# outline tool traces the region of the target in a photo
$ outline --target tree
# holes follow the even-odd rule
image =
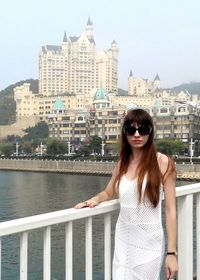
[[[3,143],[0,145],[1,155],[2,153],[5,157],[9,157],[14,151],[14,147],[12,143],[6,142],[7,143]]]
[[[168,155],[172,155],[179,154],[177,155],[183,154],[186,149],[187,149],[187,145],[180,140],[178,139],[160,139],[155,142],[157,150],[164,153]]]
[[[21,141],[21,137],[17,135],[8,135],[6,139],[8,143],[9,142],[13,143],[20,142]]]
[[[47,141],[47,154],[50,155],[61,155],[67,153],[68,149],[67,143],[63,141],[53,138],[49,138]]]
[[[90,146],[86,145],[82,146],[79,148],[79,149],[77,154],[81,156],[89,156],[90,154]]]
[[[26,153],[31,153],[33,148],[34,150],[38,145],[42,144],[40,143],[46,144],[46,143],[49,133],[48,125],[44,122],[39,122],[36,126],[25,129],[25,131],[27,134],[22,137],[21,137],[14,135],[8,135],[7,138],[6,142],[14,143],[13,144],[14,146],[17,142],[19,144],[22,150]]]
[[[119,141],[115,143],[114,142],[112,143],[106,144],[105,149],[106,154],[111,155],[119,155],[120,151],[120,143]]]
[[[32,143],[29,141],[25,141],[27,142],[23,142],[22,145],[22,149],[24,153],[28,154],[32,152]]]
[[[98,154],[102,153],[101,152],[101,149],[102,139],[99,137],[95,135],[96,136],[92,136],[91,139],[90,146],[91,152]]]
[[[30,141],[37,140],[38,144],[49,136],[49,132],[48,125],[44,122],[40,122],[34,127],[32,127],[25,129],[26,134],[27,133],[24,137],[23,135],[22,141]]]

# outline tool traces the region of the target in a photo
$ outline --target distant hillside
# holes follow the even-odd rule
[[[29,79],[27,80],[21,81],[11,85],[4,89],[5,90],[0,91],[0,125],[5,125],[13,123],[16,121],[16,117],[15,113],[16,109],[16,105],[14,99],[14,93],[13,89],[18,86],[22,85],[24,83],[30,83],[30,87],[33,92],[38,92],[38,80]]]
[[[199,94],[200,96],[200,82],[192,82],[190,83],[182,84],[173,88],[170,89],[177,91],[175,92],[180,92],[182,90],[186,90],[191,94]]]
[[[126,90],[124,90],[120,88],[118,88],[118,95],[127,95],[128,93],[128,91]]]
[[[177,91],[175,92],[180,92],[182,90],[186,90],[191,94],[199,94],[200,96],[200,82],[190,82],[192,83],[187,83],[176,86],[172,88],[168,88],[166,89]],[[118,95],[127,95],[128,93],[127,91],[119,88],[118,91]]]

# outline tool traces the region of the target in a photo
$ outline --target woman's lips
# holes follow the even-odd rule
[[[138,140],[133,140],[133,143],[136,144],[141,144],[143,142]]]

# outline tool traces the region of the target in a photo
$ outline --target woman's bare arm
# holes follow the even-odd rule
[[[166,219],[167,237],[167,251],[170,252],[176,252],[177,232],[176,210],[176,173],[174,169],[172,168],[170,172],[170,160],[167,156],[163,155],[161,157],[161,164],[160,166],[161,172],[164,176],[163,180],[163,184],[165,200],[165,215]],[[168,255],[166,259],[166,270],[167,278],[173,278],[178,270],[178,266],[176,256],[172,255]]]
[[[113,198],[115,193],[115,189],[114,182],[118,173],[118,170],[119,162],[114,169],[113,172],[112,176],[109,182],[104,190],[98,194],[91,198],[86,201],[78,203],[78,204],[74,206],[77,210],[78,209],[85,207],[93,207],[97,206],[101,202],[109,200]]]

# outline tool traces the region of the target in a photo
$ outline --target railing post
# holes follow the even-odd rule
[[[111,280],[111,214],[109,213],[107,214],[105,214],[104,219],[104,279],[107,280]]]
[[[28,248],[28,233],[26,232],[22,232],[20,236],[20,280],[27,280],[28,266]]]
[[[65,230],[65,276],[66,274],[65,279],[68,280],[73,280],[73,224],[72,222],[68,222],[66,225]]]
[[[1,237],[0,239],[0,280],[1,280],[1,261],[2,263],[1,257],[1,253],[2,255],[1,250]]]
[[[200,280],[200,193],[197,193],[196,196],[196,237],[197,245],[196,243],[197,253],[197,280]]]
[[[43,258],[43,280],[50,280],[51,278],[51,227],[49,226],[44,229],[44,241]]]
[[[180,280],[185,279],[193,279],[193,195],[191,194],[192,195],[187,195],[183,197],[179,197],[178,200],[178,254],[179,270],[178,277]]]
[[[88,217],[86,220],[86,250],[85,254],[86,264],[86,279],[88,280],[92,280],[92,265],[93,267],[92,258],[92,217]]]

